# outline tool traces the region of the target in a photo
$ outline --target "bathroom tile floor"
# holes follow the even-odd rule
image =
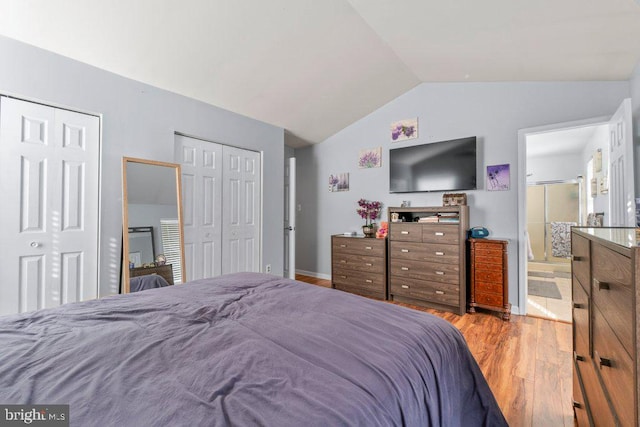
[[[571,299],[571,278],[570,267],[563,265],[535,263],[530,263],[528,267],[528,278],[541,281],[555,282],[561,295],[561,299],[550,298],[533,295],[527,295],[527,315],[568,322],[572,322]]]

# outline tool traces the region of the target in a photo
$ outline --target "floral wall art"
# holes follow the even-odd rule
[[[381,167],[381,147],[365,150],[360,150],[359,155],[358,168],[377,168]]]
[[[418,136],[418,118],[412,119],[407,119],[395,122],[391,124],[391,138],[393,142],[417,138]]]
[[[495,165],[487,166],[487,191],[502,191],[509,190],[510,186],[510,168],[509,164],[503,164],[499,165]]]
[[[345,191],[349,191],[349,173],[341,173],[337,174],[331,174],[329,178],[329,191],[332,192]]]

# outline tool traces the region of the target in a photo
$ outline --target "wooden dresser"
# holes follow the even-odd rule
[[[332,240],[332,287],[336,289],[380,299],[387,299],[387,262],[386,239],[367,238],[355,236],[333,235]]]
[[[172,264],[167,264],[165,265],[150,267],[139,267],[133,268],[129,270],[130,277],[134,277],[153,274],[157,274],[164,278],[170,285],[174,284]]]
[[[469,312],[474,314],[476,306],[500,312],[504,320],[510,320],[511,306],[508,299],[508,268],[507,249],[508,241],[504,240],[480,238],[469,238],[470,260],[470,305]]]
[[[468,206],[463,206],[432,207],[389,208],[389,219],[398,216],[401,222],[389,222],[389,299],[402,302],[454,312],[463,315],[466,311],[466,234],[468,227]]]
[[[640,342],[638,342],[640,308],[637,303],[640,286],[640,251],[636,244],[635,228],[572,228],[573,343],[574,359],[573,397],[575,417],[579,426],[639,426],[638,403],[639,396],[638,353]]]

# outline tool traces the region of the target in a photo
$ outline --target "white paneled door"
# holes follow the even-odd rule
[[[609,177],[611,226],[635,227],[636,223],[635,212],[633,143],[632,124],[631,99],[627,98],[622,103],[609,122],[610,144],[610,170]]]
[[[252,272],[260,272],[260,239],[261,165],[259,153],[227,146],[223,146],[223,175],[224,189],[222,241],[222,274],[247,271]]]
[[[175,135],[175,161],[181,165],[182,177],[183,218],[184,236],[186,277],[187,281],[221,275],[222,269],[221,245],[222,237],[222,145],[180,135]]]
[[[0,244],[0,258],[3,264],[3,277],[0,286],[0,314],[11,314],[56,306],[65,303],[95,298],[97,294],[99,145],[100,121],[98,117],[0,96],[0,190],[3,196],[0,218],[2,237]]]
[[[233,272],[260,270],[261,178],[261,164],[260,153],[227,146],[181,135],[175,135],[175,161],[182,166],[182,183],[185,259],[187,281],[211,277]]]

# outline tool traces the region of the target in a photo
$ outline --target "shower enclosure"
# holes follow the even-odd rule
[[[579,225],[582,217],[581,206],[581,180],[542,182],[527,184],[527,227],[530,247],[529,262],[570,264],[570,225]]]

